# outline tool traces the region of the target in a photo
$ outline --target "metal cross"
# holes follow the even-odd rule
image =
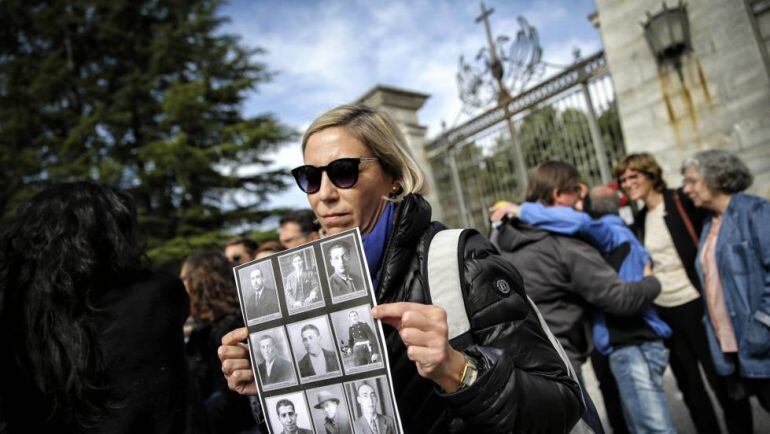
[[[498,103],[501,103],[511,98],[510,97],[502,81],[504,71],[503,70],[503,66],[497,54],[497,48],[493,40],[491,28],[488,17],[494,12],[494,8],[488,9],[487,10],[482,0],[480,1],[481,15],[475,19],[475,23],[483,22],[487,39],[490,56],[490,63],[489,67],[492,74],[498,84],[499,91],[498,96]]]

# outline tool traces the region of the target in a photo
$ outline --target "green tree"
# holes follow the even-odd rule
[[[49,0],[3,0],[0,4],[0,152],[0,215],[5,216],[27,197],[51,182],[91,179],[128,189],[138,202],[141,223],[149,237],[149,247],[162,262],[169,260],[162,247],[183,245],[185,239],[219,239],[222,229],[260,220],[272,213],[263,206],[268,196],[286,187],[287,174],[280,170],[266,170],[266,153],[294,136],[292,132],[268,114],[245,118],[240,107],[246,94],[272,77],[264,64],[254,59],[262,50],[244,46],[237,37],[220,31],[225,19],[217,14],[220,0]]]

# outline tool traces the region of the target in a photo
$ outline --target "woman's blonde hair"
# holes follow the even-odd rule
[[[407,194],[424,194],[427,190],[425,176],[417,164],[406,143],[404,136],[390,116],[386,113],[361,104],[348,104],[336,107],[319,116],[307,129],[302,139],[302,151],[304,155],[308,139],[312,134],[331,127],[342,127],[350,134],[367,146],[378,159],[384,170],[398,182],[400,188],[386,199],[399,203]]]

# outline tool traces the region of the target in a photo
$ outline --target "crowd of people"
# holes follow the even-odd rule
[[[683,162],[683,187],[668,189],[660,166],[650,153],[631,154],[616,164],[616,186],[588,186],[572,164],[547,160],[532,171],[524,203],[499,202],[490,208],[491,234],[464,231],[458,245],[461,292],[452,296],[465,308],[470,328],[462,341],[448,336],[451,310],[433,305],[426,272],[430,241],[446,226],[431,220],[425,181],[397,126],[387,114],[362,105],[343,105],[320,115],[304,133],[301,150],[305,164],[291,171],[300,189],[307,194],[311,210],[293,212],[280,219],[279,240],[258,243],[247,237],[232,238],[221,250],[193,253],[184,260],[178,277],[152,271],[145,258],[132,197],[118,189],[89,182],[52,185],[21,206],[0,233],[0,331],[5,347],[0,356],[0,433],[33,432],[266,433],[265,413],[280,421],[286,433],[299,432],[294,402],[282,399],[272,409],[260,406],[232,267],[347,230],[359,227],[378,306],[372,309],[372,317],[383,321],[395,397],[402,425],[406,433],[515,432],[570,432],[577,425],[600,433],[591,399],[583,390],[582,365],[590,360],[596,373],[612,433],[676,433],[663,385],[663,373],[670,365],[697,432],[721,432],[716,409],[721,409],[729,434],[753,432],[751,396],[770,413],[770,201],[745,193],[753,178],[741,159],[723,149],[698,152]],[[376,413],[376,387],[361,381],[354,393],[365,418],[357,418],[354,432],[395,432],[395,420]],[[279,380],[291,366],[276,353],[273,336],[258,339],[261,377]],[[357,342],[372,342],[371,332],[352,310],[348,346],[360,363],[381,359],[378,352]],[[341,244],[329,247],[334,283],[342,293],[358,276],[350,276],[342,259],[349,247]],[[325,432],[345,432],[336,415],[340,400],[327,393],[318,395],[311,404],[325,412]],[[630,223],[620,218],[621,203],[640,206]],[[258,298],[264,283],[259,268],[248,276]],[[302,281],[302,258],[296,256],[295,275],[284,284]],[[539,320],[540,313],[558,342],[553,344]],[[300,331],[310,339],[320,331],[310,324]]]

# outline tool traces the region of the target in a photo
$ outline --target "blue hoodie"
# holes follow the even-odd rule
[[[641,281],[644,277],[643,272],[645,264],[651,260],[650,256],[621,218],[615,215],[609,214],[595,220],[585,213],[563,206],[547,207],[539,203],[527,202],[521,205],[520,219],[525,223],[550,232],[568,235],[578,235],[587,239],[602,253],[608,253],[625,243],[629,243],[630,249],[618,272],[622,280],[629,282]],[[596,348],[606,356],[614,351],[610,343],[610,333],[603,313],[597,312],[593,327],[593,335]],[[653,308],[648,308],[641,314],[645,322],[660,338],[670,338],[671,329],[657,314]]]

